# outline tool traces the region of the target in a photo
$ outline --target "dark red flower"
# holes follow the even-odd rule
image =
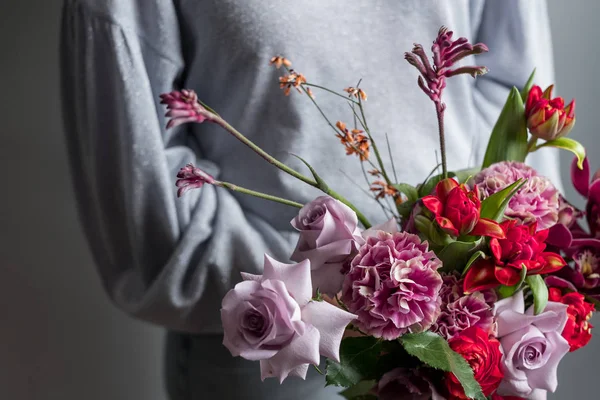
[[[463,331],[461,334],[455,337],[448,342],[451,348],[465,359],[469,364],[473,370],[475,380],[479,383],[485,396],[488,396],[495,392],[504,376],[501,368],[502,354],[500,348],[500,342],[495,338],[490,338],[487,332],[477,327],[473,327]],[[445,385],[449,395],[447,400],[462,399],[468,399],[461,384],[453,373],[446,373]]]
[[[467,186],[463,184],[459,185],[455,180],[449,178],[441,181],[437,184],[434,195],[427,196],[422,199],[423,205],[434,214],[435,220],[442,230],[452,236],[457,237],[466,235],[481,236],[486,236],[498,238],[503,238],[504,234],[498,223],[490,219],[480,218],[481,206],[481,201],[479,200],[477,187],[470,191]]]
[[[520,281],[522,268],[526,267],[528,275],[548,274],[557,271],[567,264],[559,254],[544,251],[546,247],[545,241],[548,236],[548,230],[543,230],[536,232],[536,224],[526,225],[519,225],[517,220],[507,220],[500,224],[505,235],[504,239],[491,238],[489,245],[492,256],[475,262],[466,274],[464,282],[464,293],[469,293],[495,287],[499,285],[513,286]]]
[[[557,288],[549,288],[549,300],[562,303],[568,306],[567,311],[568,319],[564,329],[562,335],[569,343],[571,352],[583,347],[588,344],[591,338],[591,330],[593,327],[589,322],[594,310],[594,305],[585,301],[585,297],[581,293],[575,292],[570,292],[563,295],[561,289]]]

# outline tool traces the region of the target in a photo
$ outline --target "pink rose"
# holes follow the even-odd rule
[[[339,361],[339,347],[345,328],[356,316],[325,302],[311,301],[312,287],[310,280],[310,262],[307,260],[297,264],[282,264],[265,255],[264,275],[242,274],[244,280],[227,293],[222,302],[221,315],[224,332],[223,344],[228,348],[233,356],[240,356],[249,360],[260,360],[262,380],[268,377],[279,377],[281,383],[289,375],[305,378],[309,364],[319,365],[320,355]]]
[[[313,289],[332,296],[341,290],[344,277],[342,272],[345,263],[349,262],[358,251],[359,246],[364,243],[358,224],[357,216],[349,207],[339,201],[328,196],[321,196],[307,204],[300,210],[298,216],[291,221],[292,226],[300,232],[299,240],[291,259],[298,262],[309,259],[311,264]]]
[[[498,389],[498,394],[505,396],[516,396],[536,400],[546,399],[546,391],[555,392],[557,385],[557,366],[561,359],[569,350],[569,344],[561,335],[567,320],[567,306],[563,304],[549,301],[544,311],[538,315],[534,315],[532,306],[525,312],[523,292],[519,291],[514,296],[502,300],[496,303],[495,310],[497,317],[498,335],[504,355],[503,370],[505,376]]]

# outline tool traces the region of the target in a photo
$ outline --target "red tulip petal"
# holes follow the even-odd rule
[[[499,242],[497,238],[492,238],[490,241],[489,246],[495,259],[499,261],[500,259],[501,261],[502,253],[502,249]]]
[[[512,286],[517,284],[521,279],[519,270],[513,268],[509,266],[504,267],[500,266],[495,266],[494,274],[497,281],[506,286]]]
[[[488,219],[484,218],[480,218],[478,222],[470,233],[471,235],[478,236],[486,236],[501,239],[505,239],[505,234],[501,226],[495,221]]]
[[[484,259],[475,262],[467,272],[464,279],[463,288],[465,294],[469,294],[474,292],[496,287],[499,285],[494,273],[495,267],[493,260],[489,259]]]
[[[422,198],[423,205],[436,216],[441,215],[443,211],[443,205],[439,198],[435,196],[431,195]]]
[[[566,107],[565,109],[565,113],[568,119],[574,119],[575,107],[575,105],[576,103],[574,98]]]
[[[436,193],[442,203],[444,203],[449,193],[455,188],[459,186],[458,181],[457,183],[454,179],[448,178],[441,180],[436,186]]]
[[[555,272],[563,268],[566,264],[565,260],[559,255],[555,253],[547,252],[540,254],[545,262],[545,264],[540,273],[547,274]]]
[[[443,231],[453,236],[459,237],[459,233],[458,231],[451,221],[447,218],[443,217],[436,217],[435,219],[438,224]]]
[[[551,85],[543,92],[542,97],[543,98],[548,99],[548,100],[552,99],[552,94],[554,86],[555,85]]]
[[[530,89],[526,103],[526,112],[528,116],[530,114],[529,113],[542,96],[542,92],[541,88],[537,85],[535,85]]]

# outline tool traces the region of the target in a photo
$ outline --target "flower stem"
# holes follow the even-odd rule
[[[536,147],[537,141],[538,138],[535,136],[533,134],[528,142],[527,149],[527,153],[531,153],[537,150],[538,148]]]
[[[389,178],[385,169],[385,167],[380,154],[377,146],[371,134],[367,124],[366,117],[364,112],[364,108],[362,102],[359,97],[358,103],[359,109],[362,117],[362,121],[364,126],[365,132],[367,133],[377,159],[379,166],[381,170],[380,171],[385,180],[388,185],[392,185],[393,184]]]
[[[307,86],[316,88],[330,93],[343,98],[344,99],[353,103],[358,104],[358,102],[349,97],[336,92],[332,90],[319,85],[314,84],[310,83],[303,83],[304,86]]]
[[[445,180],[448,176],[447,171],[447,165],[445,144],[444,123],[444,119],[445,105],[439,101],[435,102],[439,131],[439,139],[440,145],[441,157],[442,173]]]
[[[222,118],[212,112],[204,110],[200,112],[209,120],[219,125],[243,143],[253,150],[264,159],[271,164],[301,181],[322,191],[326,194],[340,201],[352,209],[356,214],[359,220],[366,229],[372,226],[368,220],[355,206],[342,196],[328,187],[322,187],[314,180],[298,172],[284,164],[263,150],[237,130]],[[276,197],[263,194],[259,192],[255,192],[245,189],[249,191],[247,194],[256,195],[260,197],[275,201],[284,200]],[[291,202],[293,206],[297,207],[299,203]]]
[[[283,171],[296,178],[314,187],[319,187],[316,181],[298,172],[279,161],[267,153],[237,130],[222,118],[214,114],[210,113],[207,116],[211,121],[221,126],[235,137],[253,150],[265,160]]]
[[[260,198],[272,201],[286,205],[298,208],[302,208],[303,204],[286,199],[256,191],[241,187],[231,183],[218,181],[213,185],[226,188],[230,190],[238,192]]]

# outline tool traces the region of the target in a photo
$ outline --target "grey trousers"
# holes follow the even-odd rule
[[[222,344],[222,335],[190,335],[171,332],[167,335],[165,369],[167,391],[171,400],[202,400],[206,399],[231,400],[241,399],[254,400],[338,400],[343,398],[336,394],[343,389],[336,387],[325,388],[325,378],[316,372],[314,368],[309,368],[309,372],[305,381],[295,377],[290,377],[280,385],[277,379],[271,378],[261,382],[259,362],[251,362],[238,357],[234,358]]]

